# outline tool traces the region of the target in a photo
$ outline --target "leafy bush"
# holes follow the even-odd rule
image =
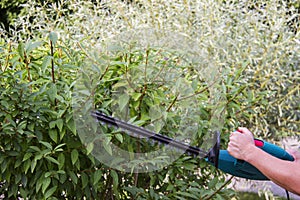
[[[83,194],[72,184],[76,184],[80,189],[84,189],[87,185],[87,175],[99,174],[93,167],[93,160],[86,156],[85,150],[77,136],[70,105],[71,99],[71,91],[72,83],[76,74],[78,63],[71,63],[69,57],[56,51],[55,55],[50,53],[50,49],[60,49],[61,52],[64,48],[56,46],[50,47],[46,41],[29,42],[25,43],[20,42],[18,45],[7,48],[2,46],[2,50],[5,52],[3,57],[6,61],[1,64],[2,69],[1,74],[1,157],[1,192],[8,198],[15,198],[18,196],[39,199],[55,196],[59,197],[58,192],[64,190],[64,196],[77,196],[79,199]],[[81,168],[90,172],[82,172],[78,173]],[[68,54],[72,55],[72,59],[77,58],[76,54]],[[57,40],[52,38],[53,46]],[[51,64],[53,59],[55,59],[55,66]],[[77,175],[81,174],[81,180]],[[88,196],[87,192],[84,196]],[[52,72],[52,67],[55,68]]]
[[[209,197],[211,194],[229,196],[225,193],[215,194],[214,190],[225,187],[218,180],[223,180],[222,176],[213,178],[209,168],[202,162],[192,159],[188,156],[184,156],[171,165],[156,173],[135,174],[120,172],[109,168],[95,160],[88,150],[82,143],[76,132],[71,103],[72,93],[78,71],[84,57],[84,53],[71,50],[58,42],[56,34],[52,32],[47,40],[35,41],[29,41],[25,44],[21,42],[17,45],[2,46],[1,79],[1,171],[1,193],[8,198],[20,197],[33,199],[86,198],[90,199],[105,198],[129,199],[131,196],[137,199],[151,198],[156,199],[190,198]],[[192,173],[201,165],[202,177],[197,173]],[[114,74],[119,69],[113,67]],[[106,77],[108,82],[110,77]]]
[[[274,139],[298,133],[299,127],[299,33],[298,19],[299,11],[296,5],[283,6],[274,1],[261,2],[253,1],[192,1],[112,1],[94,3],[79,1],[59,2],[55,4],[40,5],[32,1],[25,2],[25,14],[19,17],[10,33],[1,32],[2,38],[0,52],[1,79],[0,136],[1,165],[0,191],[6,198],[53,199],[67,198],[112,199],[227,199],[234,195],[230,190],[225,189],[227,182],[222,173],[218,172],[201,160],[184,155],[170,165],[157,172],[145,173],[126,173],[112,169],[95,159],[91,152],[92,148],[82,141],[76,128],[73,116],[72,101],[78,73],[84,69],[86,59],[96,58],[100,43],[122,32],[147,28],[178,32],[193,38],[201,56],[201,66],[214,66],[220,73],[218,85],[226,95],[222,102],[225,106],[222,140],[225,149],[227,138],[227,132],[241,125],[249,127],[259,136],[270,139]],[[120,64],[112,64],[97,90],[101,91],[95,98],[94,106],[101,108],[103,102],[109,102],[109,87],[121,80]],[[133,94],[132,100],[137,100],[141,93]],[[138,109],[131,115],[141,117]],[[113,133],[111,129],[104,129],[107,134]],[[132,101],[132,105],[138,105],[138,101]],[[152,94],[156,97],[155,90],[151,89]],[[96,61],[96,66],[100,66],[101,62]],[[122,61],[121,57],[112,59]]]

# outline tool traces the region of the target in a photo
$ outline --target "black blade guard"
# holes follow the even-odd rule
[[[218,168],[219,155],[220,149],[220,133],[219,131],[215,131],[214,138],[214,139],[216,142],[215,144],[210,150],[207,157],[207,161],[211,163],[217,168]]]

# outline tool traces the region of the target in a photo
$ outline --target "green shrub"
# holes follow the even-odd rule
[[[74,197],[91,196],[96,189],[89,190],[87,177],[98,173],[95,167],[95,163],[94,159],[86,155],[86,151],[77,136],[70,103],[71,103],[72,85],[79,63],[74,62],[70,62],[70,58],[58,51],[63,51],[63,47],[56,45],[52,47],[55,49],[55,54],[49,53],[51,48],[46,41],[29,42],[25,43],[20,42],[17,47],[13,44],[8,48],[2,45],[4,63],[1,62],[1,123],[0,127],[1,133],[1,194],[4,194],[6,198],[27,197],[31,199],[47,199],[50,197]],[[81,55],[71,54],[73,59]],[[85,194],[81,193],[81,189],[86,190]],[[56,61],[51,65],[53,58]],[[52,66],[55,67],[53,75]]]
[[[135,174],[116,171],[106,166],[95,159],[81,141],[76,132],[71,101],[78,70],[82,66],[85,55],[81,52],[71,50],[56,39],[57,35],[51,32],[48,40],[21,42],[16,45],[15,43],[5,44],[1,47],[2,54],[1,61],[1,113],[0,117],[1,157],[1,183],[0,192],[7,198],[15,198],[20,197],[34,199],[86,198],[90,199],[107,198],[128,199],[132,197],[139,199],[167,199],[198,198],[213,195],[222,195],[225,197],[233,194],[224,192],[215,194],[214,190],[225,187],[222,183],[223,176],[212,178],[211,173],[212,168],[200,161],[184,155],[171,165],[158,172]],[[198,171],[201,164],[202,176],[192,171]],[[112,67],[112,74],[118,72],[118,68]],[[105,81],[110,82],[109,76]],[[100,101],[106,100],[101,97]]]

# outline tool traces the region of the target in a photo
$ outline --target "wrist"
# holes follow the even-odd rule
[[[257,157],[259,154],[259,152],[257,151],[261,150],[254,145],[252,145],[247,149],[247,152],[244,156],[244,160],[249,163],[252,163],[253,160],[257,159]]]

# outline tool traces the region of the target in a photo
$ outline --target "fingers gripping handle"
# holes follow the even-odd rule
[[[254,180],[268,180],[268,178],[264,175],[256,168],[252,165],[245,161],[236,159],[229,154],[227,150],[221,150],[219,156],[219,164],[218,168],[223,171],[227,173],[231,174],[235,176]],[[293,161],[294,159],[290,154],[280,147],[262,140],[256,139],[254,139],[255,145],[259,148],[273,156],[277,157],[277,158],[289,161]]]
[[[254,140],[255,146],[260,148],[264,151],[280,159],[286,160],[293,161],[294,159],[290,154],[280,147],[276,145],[269,143],[263,140],[257,139],[255,138]],[[241,133],[243,133],[239,130],[236,131]]]

